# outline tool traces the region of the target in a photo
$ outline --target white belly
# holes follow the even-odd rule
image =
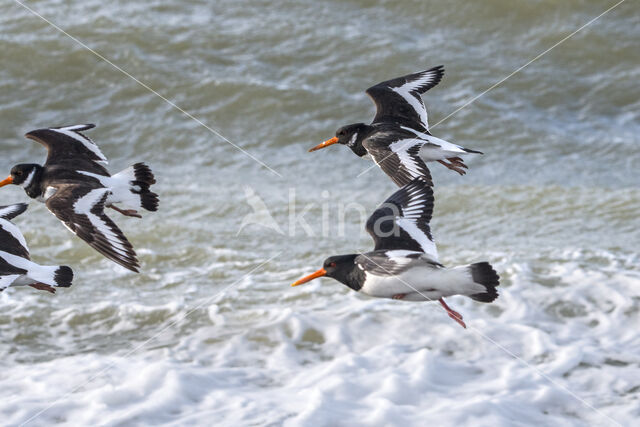
[[[25,275],[20,275],[12,284],[12,286],[24,286],[36,283],[36,281],[32,279]]]
[[[397,276],[377,276],[366,272],[366,280],[361,292],[374,297],[385,298],[391,298],[395,295],[405,295],[402,299],[410,301],[430,301],[453,295],[468,295],[481,292],[485,289],[480,285],[473,282],[469,269],[465,266],[456,268],[418,267],[410,269]]]
[[[427,134],[408,127],[402,126],[402,128],[411,132],[421,139],[428,142],[420,150],[420,157],[426,162],[441,160],[444,160],[451,157],[456,157],[467,153],[461,146],[454,144],[442,139]]]
[[[429,143],[425,144],[420,150],[420,156],[427,162],[431,161],[444,160],[451,157],[456,157],[467,153],[462,147],[444,140],[432,136],[428,136],[425,138]]]

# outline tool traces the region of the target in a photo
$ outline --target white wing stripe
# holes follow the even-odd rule
[[[421,102],[415,96],[411,94],[409,90],[405,88],[408,85],[404,85],[397,88],[392,88],[393,92],[394,91],[404,98],[413,108],[420,119],[421,122],[425,127],[428,131],[428,119],[426,110]]]
[[[91,151],[97,156],[104,162],[107,163],[107,159],[100,150],[98,146],[89,139],[74,131],[72,129],[78,128],[78,126],[70,126],[72,127],[60,128],[51,128],[51,130],[65,135],[70,137],[82,143],[85,147]]]
[[[413,240],[417,242],[425,253],[430,255],[437,259],[437,249],[435,243],[429,239],[427,235],[420,230],[414,221],[406,218],[398,218],[396,222],[398,226],[405,230]]]
[[[29,252],[26,241],[23,235],[20,231],[19,228],[9,221],[0,218],[0,227],[11,234],[22,246],[24,248]]]
[[[15,205],[10,205],[0,209],[0,219],[6,217],[10,216],[19,209],[20,205],[18,204],[13,204]]]
[[[87,216],[92,225],[102,234],[117,251],[124,255],[127,255],[127,250],[117,236],[102,219],[91,212],[91,210],[102,198],[108,191],[107,189],[96,189],[91,191],[83,197],[76,201],[73,207],[76,213]]]
[[[411,139],[402,139],[404,140],[399,140],[389,145],[389,147],[399,158],[401,163],[415,176],[421,175],[417,162],[406,152],[416,144],[417,140]]]
[[[425,107],[420,98],[420,94],[412,94],[411,92],[420,90],[420,86],[432,84],[438,72],[430,71],[419,78],[415,80],[408,82],[401,86],[391,89],[404,98],[414,109],[423,125],[428,131],[428,115]]]

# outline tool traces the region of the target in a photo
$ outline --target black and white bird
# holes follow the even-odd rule
[[[158,196],[149,189],[156,181],[149,167],[143,163],[138,163],[112,176],[105,167],[107,160],[96,144],[81,132],[92,129],[94,124],[79,125],[35,130],[27,133],[26,137],[44,145],[49,152],[45,165],[31,164],[21,164],[13,167],[9,177],[0,182],[0,187],[10,184],[21,185],[30,197],[45,203],[48,209],[70,230],[107,258],[134,272],[138,272],[139,266],[136,254],[131,244],[118,227],[104,212],[105,208],[111,208],[126,216],[141,217],[136,209],[156,211],[158,207]],[[115,204],[121,204],[130,209],[121,209]]]
[[[8,206],[0,206],[0,292],[11,286],[29,286],[37,289],[55,293],[55,287],[68,287],[72,285],[73,271],[67,266],[42,266],[31,261],[29,250],[23,235],[17,227],[9,221],[24,212],[27,208],[27,204],[15,204]]]
[[[358,157],[370,156],[375,163],[400,187],[419,177],[431,183],[431,176],[425,162],[436,161],[464,176],[467,167],[460,156],[470,153],[481,153],[435,137],[429,131],[427,111],[421,97],[422,94],[439,83],[444,74],[444,66],[438,66],[428,70],[385,81],[369,88],[366,92],[376,105],[377,112],[371,124],[357,123],[339,128],[334,137],[308,150],[313,151],[335,144],[347,145]]]
[[[367,253],[332,256],[326,259],[321,269],[295,282],[293,287],[323,276],[331,277],[352,289],[374,297],[398,299],[408,301],[439,301],[450,317],[466,328],[461,315],[447,306],[443,298],[455,295],[465,295],[477,301],[489,303],[495,300],[498,295],[496,288],[499,284],[499,276],[487,261],[448,269],[439,263],[437,251],[429,225],[433,209],[433,191],[430,185],[421,178],[417,178],[397,191],[375,210],[366,222],[366,229],[375,242],[374,250]]]

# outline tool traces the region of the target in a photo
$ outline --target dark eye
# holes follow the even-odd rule
[[[20,171],[16,171],[15,174],[17,176],[21,176],[22,174],[22,172]]]
[[[338,131],[337,134],[339,136],[344,136],[345,134],[345,132],[341,130],[342,131]]]
[[[333,268],[336,267],[336,263],[334,262],[332,262],[328,265]]]

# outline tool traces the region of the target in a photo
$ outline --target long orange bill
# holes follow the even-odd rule
[[[291,286],[297,286],[303,284],[319,277],[325,276],[326,275],[326,271],[322,267],[321,269],[293,283]]]
[[[6,180],[0,181],[0,187],[2,187],[13,183],[13,179],[12,176],[10,176],[5,179]]]
[[[336,137],[334,137],[310,149],[309,152],[312,152],[326,147],[337,143],[338,142],[338,138]]]

